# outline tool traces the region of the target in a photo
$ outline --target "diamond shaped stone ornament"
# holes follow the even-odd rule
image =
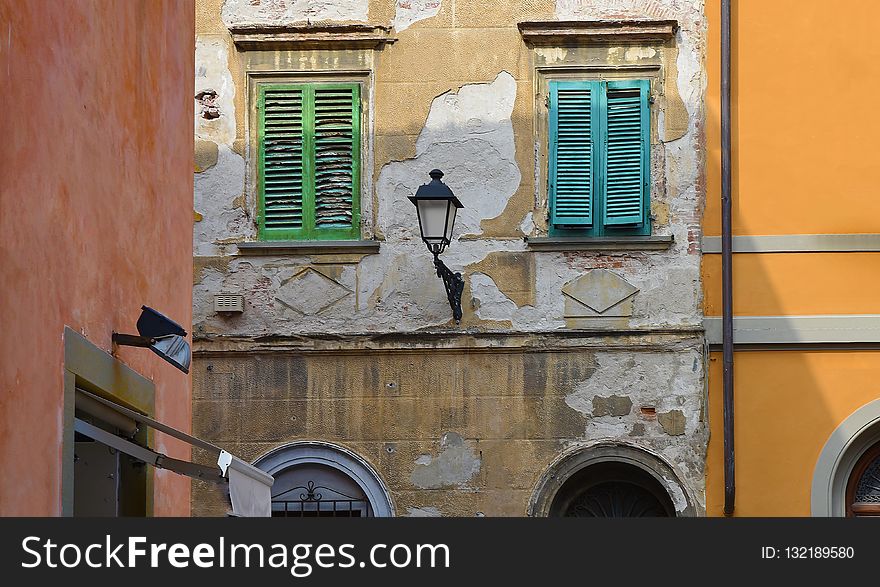
[[[310,267],[294,276],[282,284],[275,294],[276,299],[289,308],[304,315],[314,315],[324,310],[352,293],[349,289]]]
[[[618,275],[605,269],[594,269],[567,284],[562,289],[562,293],[571,300],[586,307],[600,315],[629,298],[640,290]]]

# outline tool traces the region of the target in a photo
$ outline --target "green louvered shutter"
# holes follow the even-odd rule
[[[603,184],[604,202],[603,225],[610,226],[639,224],[644,222],[649,188],[649,168],[650,122],[648,105],[649,85],[647,80],[608,81],[605,104],[606,113]]]
[[[358,228],[359,206],[359,142],[360,135],[359,88],[358,84],[322,84],[313,86],[314,96],[314,225],[316,238],[354,237]]]
[[[594,151],[595,123],[597,119],[596,96],[598,82],[580,81],[550,81],[550,138],[549,187],[551,222],[554,226],[588,226],[593,223],[594,183]]]
[[[304,229],[303,205],[304,165],[304,137],[303,132],[304,92],[301,87],[279,86],[262,86],[259,99],[259,146],[260,192],[259,205],[261,237],[266,239],[291,238]]]
[[[259,214],[260,238],[267,240],[320,240],[358,238],[360,205],[360,96],[358,84],[266,84],[259,89]]]

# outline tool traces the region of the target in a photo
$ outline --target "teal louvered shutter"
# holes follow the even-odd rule
[[[603,155],[603,183],[604,205],[603,224],[607,226],[632,225],[645,222],[645,213],[648,201],[649,179],[650,117],[648,103],[650,86],[647,80],[608,81],[605,97],[605,131]]]
[[[550,125],[549,198],[551,222],[554,226],[584,227],[592,225],[595,183],[594,157],[595,123],[598,118],[597,102],[596,98],[599,82],[583,81],[550,81]]]
[[[303,126],[304,92],[302,88],[281,85],[261,87],[259,99],[259,126],[258,131],[259,149],[260,195],[259,199],[260,233],[262,238],[288,238],[304,228],[303,204],[304,166],[304,130]]]
[[[358,229],[359,211],[360,109],[359,84],[321,84],[314,86],[314,125],[313,129],[314,175],[314,225],[316,238],[354,237]]]

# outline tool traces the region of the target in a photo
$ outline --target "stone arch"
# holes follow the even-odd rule
[[[275,448],[257,459],[254,463],[260,469],[276,477],[276,486],[285,473],[290,473],[299,468],[323,469],[337,472],[349,480],[349,485],[359,491],[370,507],[370,515],[377,517],[393,517],[395,512],[392,500],[386,485],[378,473],[368,462],[353,451],[343,446],[323,441],[296,441]],[[273,496],[279,493],[273,487]],[[348,498],[353,496],[348,492]]]
[[[598,470],[610,464],[614,464],[631,468],[651,483],[655,483],[665,492],[671,506],[671,515],[682,517],[696,516],[698,512],[697,502],[691,492],[682,481],[671,465],[660,456],[644,448],[631,444],[613,441],[601,441],[591,444],[578,446],[567,450],[557,457],[537,483],[529,503],[529,516],[544,517],[552,515],[555,500],[568,481],[581,475],[589,469]]]

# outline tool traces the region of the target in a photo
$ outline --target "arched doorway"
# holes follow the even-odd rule
[[[675,517],[674,507],[669,495],[656,479],[640,468],[623,462],[608,461],[583,468],[569,478],[557,493],[552,503],[549,515],[553,517]]]
[[[277,448],[256,460],[255,465],[273,476],[275,480],[272,489],[272,517],[393,517],[393,508],[388,491],[375,470],[362,458],[345,447],[320,441],[306,441],[293,443]]]
[[[877,443],[866,452],[857,462],[850,475],[846,493],[847,517],[873,517],[880,516],[880,443]]]
[[[695,501],[672,467],[660,457],[640,447],[617,442],[602,441],[597,443],[568,450],[556,459],[538,482],[529,506],[529,515],[540,517],[669,517],[698,515]]]

